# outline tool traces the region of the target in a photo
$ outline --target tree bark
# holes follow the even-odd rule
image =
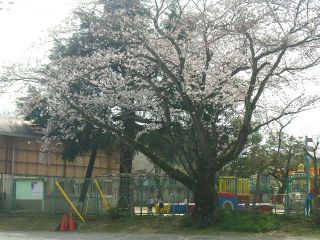
[[[118,207],[125,213],[133,213],[132,201],[131,182],[132,163],[135,151],[134,147],[128,143],[124,139],[120,143],[120,163],[119,192],[119,196]],[[134,139],[136,135],[137,127],[135,121],[135,112],[126,110],[127,109],[122,109],[123,117],[124,115],[123,124],[125,133],[133,139]]]
[[[255,192],[253,201],[253,205],[254,209],[255,209],[257,201],[258,200],[260,204],[261,200],[260,198],[261,198],[260,194],[261,196],[260,185],[261,175],[259,172],[257,175],[257,179]]]
[[[78,210],[79,208],[82,213],[84,209],[84,204],[86,197],[88,189],[91,179],[94,166],[98,149],[96,145],[94,145],[91,150],[90,160],[89,161],[86,172],[84,183],[82,188],[81,191],[78,204]]]
[[[194,191],[195,210],[194,215],[195,219],[199,227],[206,227],[219,221],[220,218],[219,205],[217,189],[215,187],[215,179],[209,178],[213,181],[207,181],[205,176],[201,179],[199,179],[198,183],[194,186]]]
[[[132,204],[131,189],[131,180],[132,162],[133,154],[134,156],[134,151],[129,147],[125,144],[123,143],[120,150],[120,161],[119,192],[119,196],[118,207],[125,213],[131,213],[132,207],[131,209]]]

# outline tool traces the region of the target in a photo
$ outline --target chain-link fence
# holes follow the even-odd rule
[[[23,177],[7,175],[1,175],[0,204],[0,210],[4,211],[19,212],[38,212],[55,213],[72,212],[72,207],[62,192],[56,184],[59,184],[73,205],[85,215],[100,215],[106,213],[106,208],[103,203],[103,197],[110,207],[117,207],[128,214],[151,214],[157,212],[157,205],[160,200],[164,202],[164,212],[172,214],[185,213],[189,210],[187,206],[191,199],[192,195],[190,191],[180,183],[166,176],[142,175],[114,175],[101,177],[94,180],[90,179],[76,178]],[[86,184],[87,192],[84,199],[80,200],[81,193],[85,188]],[[152,206],[148,208],[148,203],[152,202]]]
[[[117,207],[123,213],[140,215],[160,213],[159,204],[162,205],[162,214],[186,214],[194,208],[193,192],[177,181],[167,176],[147,175],[113,175],[100,177],[96,179],[72,178],[30,177],[25,177],[2,174],[0,178],[0,211],[57,213],[72,212],[71,202],[83,215],[101,215],[106,214],[107,210],[106,204],[112,208]],[[219,192],[219,203],[221,207],[231,207],[238,210],[259,210],[290,215],[296,214],[309,215],[312,208],[312,200],[305,190],[301,190],[305,182],[305,178],[289,178],[287,192],[280,194],[272,188],[269,179],[256,181],[231,177],[220,177],[217,188]],[[61,187],[62,191],[58,188],[57,184]]]
[[[76,178],[64,178],[20,177],[16,176],[14,177],[7,175],[2,175],[1,179],[2,191],[1,190],[3,197],[0,202],[0,210],[4,211],[19,212],[45,212],[56,213],[71,212],[72,208],[56,185],[55,180],[59,183],[70,200],[73,202],[74,206],[79,207],[79,199],[81,190],[84,184],[84,179]],[[89,180],[88,190],[83,208],[83,212],[87,214],[101,214],[103,211],[97,190],[91,180]],[[101,180],[101,185],[103,185],[103,180]]]

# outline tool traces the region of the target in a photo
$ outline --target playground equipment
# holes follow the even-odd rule
[[[167,214],[173,214],[171,215],[180,214],[185,214],[189,212],[192,212],[195,206],[195,204],[193,203],[188,203],[182,202],[184,203],[172,202],[167,202],[169,203],[164,203],[163,210],[162,208],[162,213]],[[159,204],[156,204],[155,207],[156,213],[159,214],[160,214],[161,210],[160,212]]]
[[[249,203],[250,191],[250,180],[246,178],[239,178],[231,176],[229,177],[219,177],[218,182],[218,186],[219,205],[221,208],[232,209],[238,209],[246,204],[244,203]],[[168,214],[184,214],[193,210],[195,206],[195,203],[179,202],[174,202],[170,196],[169,198],[169,202],[164,204],[163,213]],[[156,203],[156,213],[159,213],[159,207]]]
[[[241,206],[238,204],[244,204],[249,203],[250,191],[250,180],[245,178],[240,178],[234,177],[230,176],[232,177],[219,177],[218,182],[219,207],[223,208],[228,209],[237,209]]]
[[[194,203],[188,203],[188,200],[186,199],[182,199],[184,200],[180,202],[176,202],[175,199],[176,195],[177,194],[173,193],[169,195],[169,199],[168,203],[163,203],[163,207],[164,208],[160,209],[160,205],[159,203],[155,204],[155,212],[158,214],[174,214],[172,215],[179,214],[185,214],[189,211],[192,211],[194,208]]]
[[[165,203],[163,208],[162,211],[163,214],[170,214],[174,215],[177,214],[177,215],[181,214],[185,214],[194,210],[195,204],[196,203]],[[156,204],[155,207],[156,213],[160,215],[160,211],[159,204]]]

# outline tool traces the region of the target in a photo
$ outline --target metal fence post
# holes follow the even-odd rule
[[[13,180],[12,185],[12,212],[15,213],[16,211],[16,178],[15,180],[13,176],[12,178],[12,182]]]
[[[141,175],[140,180],[141,184],[140,185],[140,217],[142,214],[142,206],[143,192],[143,180]]]
[[[96,215],[99,215],[99,199],[98,192],[97,188],[95,188],[95,192],[96,202]],[[92,185],[92,178],[90,181],[90,185],[93,190]],[[100,182],[97,183],[101,186]]]
[[[52,198],[52,208],[54,215],[56,212],[56,206],[55,208],[56,202],[56,187],[53,183],[53,181],[50,181],[50,185],[51,183],[53,187]],[[50,180],[52,180],[51,178]]]
[[[286,182],[286,198],[285,211],[285,215],[289,215],[288,216],[290,215],[289,199],[289,192],[290,188],[289,183],[290,185],[290,181],[289,177],[287,177]]]

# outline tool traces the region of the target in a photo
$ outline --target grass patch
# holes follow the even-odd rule
[[[79,225],[78,232],[93,232],[133,233],[148,234],[156,233],[167,234],[190,234],[202,235],[219,234],[237,234],[237,232],[248,233],[264,233],[288,236],[292,236],[296,235],[303,236],[320,234],[319,226],[316,225],[313,218],[299,217],[289,217],[268,213],[254,212],[222,211],[221,220],[218,224],[204,229],[200,229],[193,223],[189,217],[175,216],[134,216],[130,217],[124,216],[110,220],[110,216],[96,217],[85,217],[87,223],[83,224],[76,220]],[[4,213],[0,213],[0,231],[54,231],[61,221],[62,215],[46,214],[25,214],[18,213],[14,214]]]
[[[258,212],[249,212],[235,211],[231,211],[225,210],[227,211],[222,211],[222,219],[215,227],[220,230],[225,231],[251,232],[262,232],[273,231],[277,230],[281,228],[281,216],[270,213]]]
[[[53,231],[57,227],[61,220],[62,216],[63,215],[49,214],[27,213],[12,214],[8,213],[0,213],[0,231]]]

